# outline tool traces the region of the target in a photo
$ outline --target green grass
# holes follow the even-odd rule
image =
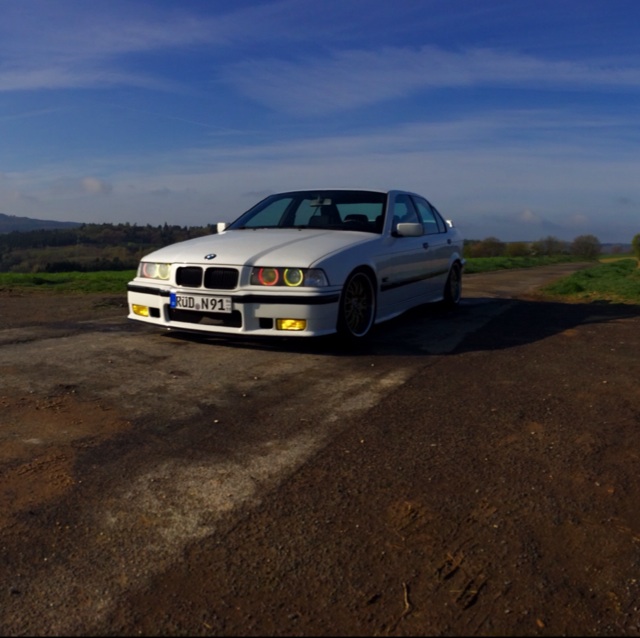
[[[556,256],[540,256],[496,257],[466,258],[465,273],[469,274],[476,273],[507,269],[526,268],[562,263],[584,261],[584,259],[580,259],[572,256],[564,255]]]
[[[605,262],[616,261],[622,259],[636,259],[635,255],[631,252],[627,253],[609,254],[599,256],[599,261],[604,263]]]
[[[581,270],[541,289],[544,294],[554,297],[561,297],[577,301],[601,301],[640,304],[640,268],[636,259],[631,258],[603,262],[591,268]]]
[[[604,301],[640,304],[640,269],[635,258],[622,257],[614,259],[603,258],[602,262],[594,262],[594,266],[584,269],[541,289],[544,294],[553,297],[560,297],[578,301]],[[0,273],[0,291],[13,290],[55,293],[85,293],[126,294],[126,284],[135,277],[135,270],[119,271],[52,273]],[[518,257],[476,258],[468,259],[465,268],[466,273],[475,273],[501,269],[533,267],[577,260],[566,256],[556,257]]]
[[[126,294],[126,285],[135,275],[135,270],[121,271],[72,272],[66,273],[0,273],[0,290],[10,290],[33,291],[57,293],[121,293]]]

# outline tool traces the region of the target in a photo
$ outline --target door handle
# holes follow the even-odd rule
[[[428,242],[424,242],[423,244],[423,248],[427,249],[429,248],[429,244]]]

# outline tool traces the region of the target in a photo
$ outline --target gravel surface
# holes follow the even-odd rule
[[[9,635],[640,635],[640,307],[630,305],[557,303],[535,295],[537,286],[566,272],[552,269],[466,276],[464,302],[455,314],[423,308],[378,328],[368,346],[345,353],[332,340],[263,342],[171,336],[127,321],[125,297],[0,293],[0,533],[3,575],[0,596],[0,632]]]

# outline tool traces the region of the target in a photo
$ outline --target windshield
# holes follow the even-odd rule
[[[268,197],[255,206],[230,225],[228,229],[283,228],[320,228],[325,229],[382,233],[387,197],[386,193],[369,191],[324,190],[322,191],[300,191],[277,194]]]

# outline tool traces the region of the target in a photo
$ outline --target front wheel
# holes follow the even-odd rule
[[[454,263],[450,270],[443,292],[443,302],[446,307],[452,308],[457,306],[461,300],[462,288],[462,269],[459,263]]]
[[[337,329],[339,334],[351,340],[362,339],[369,333],[374,323],[376,307],[376,298],[374,282],[366,272],[360,270],[352,273],[345,283],[340,299]]]

